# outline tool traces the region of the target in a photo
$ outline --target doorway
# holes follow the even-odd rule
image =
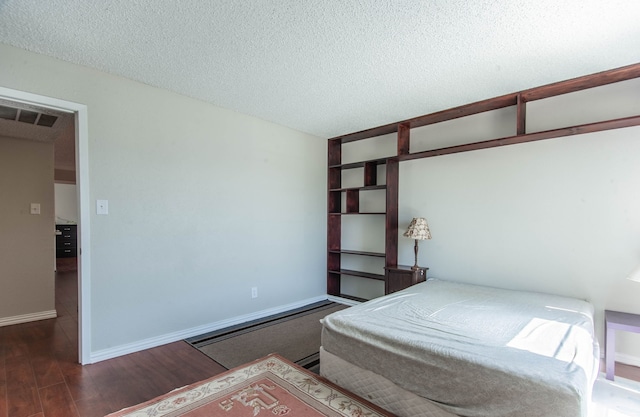
[[[73,115],[75,135],[75,178],[77,193],[78,215],[77,238],[78,309],[78,361],[82,364],[92,363],[90,342],[91,338],[90,295],[90,210],[88,171],[88,125],[87,106],[82,104],[57,99],[16,90],[0,87],[0,100],[18,103],[36,108],[48,109]]]

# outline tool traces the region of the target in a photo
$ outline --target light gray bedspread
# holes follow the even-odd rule
[[[593,383],[597,375],[599,359],[599,348],[594,333],[592,304],[581,300],[539,293],[514,291],[431,279],[402,291],[331,314],[323,319],[322,345],[324,349],[362,368],[370,370],[389,379],[402,388],[428,399],[449,412],[463,416],[493,416],[578,417],[587,415]]]

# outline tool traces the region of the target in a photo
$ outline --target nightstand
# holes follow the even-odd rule
[[[640,315],[636,314],[605,310],[605,353],[606,375],[606,379],[610,380],[614,380],[615,360],[615,331],[619,330],[637,333],[640,333]]]
[[[385,268],[385,294],[389,294],[398,291],[402,290],[420,282],[426,281],[427,273],[428,268],[424,267],[420,267],[413,270],[411,266],[399,265],[398,266]]]

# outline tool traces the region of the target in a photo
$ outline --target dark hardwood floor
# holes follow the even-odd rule
[[[225,371],[223,367],[186,343],[181,341],[86,366],[80,366],[77,362],[77,273],[61,267],[56,277],[56,307],[59,318],[10,326],[0,327],[0,417],[101,417],[112,412],[149,400],[172,390],[210,377]],[[640,381],[640,368],[619,364],[615,367],[617,376]]]
[[[4,327],[0,327],[0,417],[101,417],[114,411],[146,401],[175,389],[210,377],[227,370],[185,342],[178,342],[90,365],[82,366],[77,363],[77,275],[75,271],[57,272],[56,281],[56,307],[59,318]]]

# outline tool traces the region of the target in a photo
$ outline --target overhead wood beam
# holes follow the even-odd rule
[[[640,77],[640,63],[555,83],[493,98],[433,113],[348,134],[335,137],[328,140],[346,143],[361,140],[393,133],[398,131],[398,126],[403,124],[413,128],[441,122],[484,112],[517,105],[519,95],[522,103],[596,87]]]
[[[451,154],[469,151],[492,148],[516,144],[569,136],[635,126],[640,126],[640,115],[631,117],[600,122],[564,128],[546,131],[508,137],[437,149],[414,153],[409,155],[399,156],[399,161],[418,159]]]
[[[517,97],[514,93],[502,96],[493,98],[473,103],[434,113],[410,119],[404,122],[409,124],[411,128],[414,128],[437,123],[463,117],[516,105]]]
[[[344,143],[380,136],[398,131],[398,125],[406,125],[410,128],[415,128],[467,116],[516,105],[517,99],[515,93],[506,95],[464,105],[434,113],[370,129],[329,139],[331,140],[339,140]]]
[[[526,90],[521,92],[522,97],[525,102],[537,100],[601,86],[617,82],[624,81],[640,77],[640,63],[631,65],[576,78]]]

